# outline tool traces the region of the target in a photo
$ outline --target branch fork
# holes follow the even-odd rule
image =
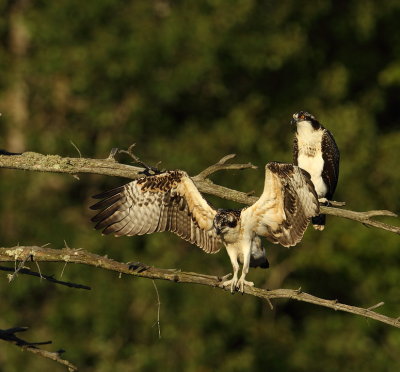
[[[208,167],[201,172],[197,175],[191,178],[198,180],[204,180],[212,174],[218,171],[225,170],[234,170],[253,169],[257,169],[257,166],[254,165],[249,162],[250,163],[242,164],[231,164],[233,163],[226,164],[228,161],[236,157],[236,154],[229,154],[220,159],[217,163]]]

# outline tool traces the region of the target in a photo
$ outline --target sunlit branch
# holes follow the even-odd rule
[[[123,177],[130,179],[135,179],[143,175],[144,168],[119,163],[115,160],[117,152],[114,148],[107,159],[96,159],[63,157],[56,155],[44,155],[32,152],[26,152],[21,155],[16,155],[10,156],[4,155],[0,155],[0,168],[5,168],[44,172],[61,173],[65,173],[73,175],[84,173]],[[226,156],[214,165],[212,165],[192,178],[199,190],[204,193],[214,195],[222,198],[249,205],[254,203],[258,198],[255,196],[249,196],[248,193],[238,191],[213,183],[207,176],[220,170],[233,169],[241,169],[256,168],[251,163],[243,164],[226,163],[235,156],[231,154]],[[325,214],[357,221],[365,225],[374,227],[395,233],[400,235],[400,227],[377,221],[370,217],[383,216],[398,217],[394,212],[383,210],[360,212],[339,208],[321,206],[321,211]],[[343,205],[336,202],[331,205]]]
[[[176,283],[184,283],[199,284],[219,289],[228,293],[222,286],[222,278],[215,276],[191,272],[185,272],[175,269],[163,269],[138,263],[133,265],[120,262],[79,249],[72,249],[68,248],[58,249],[53,249],[44,247],[30,246],[19,246],[8,248],[0,248],[0,262],[7,262],[24,261],[28,257],[37,262],[62,262],[75,263],[93,266],[123,274],[150,279],[159,279],[169,281]],[[336,300],[330,300],[317,297],[301,291],[301,289],[296,290],[288,289],[280,289],[270,290],[246,286],[244,290],[245,294],[258,297],[266,300],[279,299],[292,299],[334,309],[334,310],[346,312],[372,319],[385,323],[394,327],[400,328],[400,322],[398,318],[392,318],[373,311],[375,308],[380,307],[383,303],[364,308],[343,304]]]

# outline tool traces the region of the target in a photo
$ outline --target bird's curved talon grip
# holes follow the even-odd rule
[[[144,166],[144,170],[143,171],[139,171],[138,174],[142,174],[149,177],[150,176],[158,175],[163,173],[164,172],[155,167],[150,166],[142,162],[139,163],[143,166]]]

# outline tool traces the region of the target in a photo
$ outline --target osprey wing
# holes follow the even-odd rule
[[[309,174],[305,171],[297,166],[290,164],[271,162],[266,165],[266,172],[264,190],[258,201],[242,212],[243,220],[253,224],[252,228],[257,235],[264,236],[273,243],[278,243],[284,246],[292,246],[297,244],[302,238],[311,218],[319,213],[319,205],[317,195]]]
[[[339,169],[340,153],[337,145],[331,132],[325,129],[322,138],[322,142],[321,146],[322,154],[324,162],[324,166],[322,172],[322,177],[324,181],[328,188],[328,193],[327,191],[326,197],[329,201],[332,198],[338,182],[339,174]]]
[[[204,199],[186,172],[177,170],[140,178],[125,185],[94,196],[95,199],[103,199],[89,208],[101,211],[91,219],[96,223],[95,228],[106,234],[113,234],[117,236],[129,236],[147,234],[164,231],[171,231],[186,240],[197,245],[208,253],[217,253],[221,247],[221,242],[213,227],[213,220],[216,212]]]

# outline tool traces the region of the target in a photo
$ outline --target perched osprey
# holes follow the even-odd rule
[[[323,127],[314,116],[305,111],[301,111],[293,115],[292,124],[296,125],[296,133],[294,139],[293,150],[294,164],[309,172],[320,202],[327,206],[329,200],[332,200],[333,195],[337,185],[339,174],[339,166],[340,154],[337,145],[331,132]],[[312,222],[315,229],[320,230],[324,230],[326,216],[322,214],[312,218]]]
[[[101,211],[91,219],[96,223],[95,228],[101,230],[106,234],[134,236],[161,231],[171,231],[186,240],[197,245],[207,253],[217,253],[224,244],[233,266],[233,279],[223,282],[223,286],[244,291],[244,285],[254,285],[244,279],[251,263],[266,267],[268,263],[259,236],[263,236],[273,243],[279,243],[284,246],[293,246],[300,241],[311,218],[319,213],[319,205],[313,185],[307,172],[293,165],[271,162],[266,165],[264,190],[259,200],[249,207],[238,210],[214,209],[202,196],[186,172],[178,170],[142,177],[125,185],[100,194],[93,197],[101,200],[90,208]],[[243,264],[241,276],[238,280],[239,263]]]

